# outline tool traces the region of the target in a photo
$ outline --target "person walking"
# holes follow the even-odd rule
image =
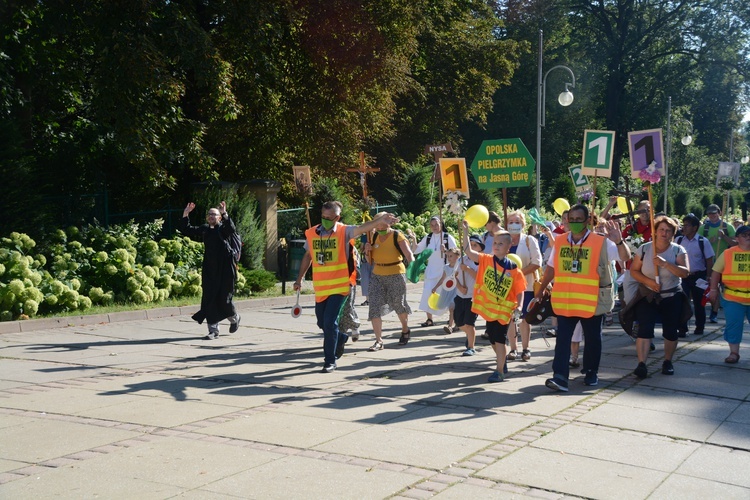
[[[433,216],[430,220],[430,226],[431,232],[424,237],[417,245],[411,248],[414,254],[418,254],[427,249],[433,250],[427,261],[427,265],[424,272],[424,287],[420,302],[419,309],[426,313],[427,318],[420,326],[425,327],[434,326],[433,316],[443,314],[445,310],[436,310],[429,306],[429,298],[433,289],[442,277],[444,266],[447,262],[446,253],[448,249],[457,248],[456,240],[447,231],[439,217]]]
[[[553,251],[544,273],[541,285],[535,295],[534,301],[542,301],[545,288],[554,281],[550,301],[559,321],[553,363],[553,377],[546,380],[545,385],[551,389],[565,392],[569,391],[569,379],[571,340],[576,325],[580,320],[586,344],[583,357],[584,384],[588,386],[598,386],[598,370],[601,357],[602,343],[601,335],[604,314],[612,309],[612,274],[610,262],[617,259],[626,260],[630,259],[630,251],[624,243],[617,223],[609,220],[605,225],[608,238],[588,230],[589,210],[585,205],[577,204],[570,208],[568,215],[569,232],[556,238]]]
[[[374,344],[368,350],[372,352],[382,350],[384,346],[382,339],[382,317],[395,310],[401,324],[401,334],[398,345],[406,345],[410,339],[410,330],[408,326],[408,316],[412,311],[406,300],[406,267],[414,258],[409,244],[404,234],[391,228],[389,221],[384,221],[371,242],[367,244],[365,251],[367,257],[373,267],[370,284],[368,319],[372,324],[375,340]],[[385,219],[387,213],[381,212],[375,216],[373,220]]]
[[[525,320],[525,314],[528,304],[534,296],[534,284],[542,264],[542,256],[537,239],[523,232],[526,226],[524,213],[518,211],[513,211],[508,214],[507,218],[508,222],[507,229],[511,236],[511,244],[510,253],[516,254],[520,258],[522,263],[521,270],[526,279],[527,287],[524,293],[523,305],[521,311],[520,322],[514,322],[510,325],[508,333],[510,348],[507,358],[510,362],[518,357],[516,336],[518,327],[521,336],[522,350],[520,357],[522,361],[529,361],[531,356],[529,348],[531,333],[531,327]]]
[[[196,227],[190,224],[189,215],[195,208],[195,203],[189,202],[185,208],[178,228],[181,233],[194,240],[204,242],[204,254],[202,268],[202,286],[201,309],[191,317],[200,324],[207,320],[208,333],[203,340],[216,339],[219,335],[219,322],[228,318],[230,322],[229,332],[233,333],[237,331],[241,319],[233,303],[233,297],[237,276],[237,269],[232,251],[228,242],[236,228],[227,211],[225,201],[221,201],[217,208],[212,207],[208,211],[205,224]]]
[[[306,231],[305,253],[302,259],[298,276],[293,286],[295,291],[300,290],[304,277],[311,265],[313,286],[315,293],[315,310],[318,327],[324,331],[324,365],[322,371],[329,374],[337,369],[336,360],[343,355],[345,343],[348,339],[347,335],[339,331],[338,318],[343,305],[351,291],[350,274],[348,262],[351,240],[373,229],[385,228],[387,224],[395,223],[399,220],[391,214],[385,214],[377,220],[369,221],[358,226],[340,224],[342,205],[339,201],[328,201],[321,206],[321,223]]]
[[[506,361],[506,342],[509,323],[515,315],[520,313],[526,282],[524,275],[514,262],[507,258],[511,243],[511,235],[506,231],[496,231],[493,238],[492,254],[479,253],[470,244],[468,221],[463,220],[463,243],[467,256],[478,265],[471,310],[486,320],[486,331],[496,356],[496,369],[488,379],[489,384],[504,381],[503,373]]]
[[[713,247],[707,239],[697,233],[700,226],[700,220],[694,214],[689,214],[683,218],[682,234],[675,239],[675,243],[682,246],[686,250],[689,267],[689,274],[682,282],[682,288],[689,300],[692,300],[695,322],[694,335],[703,335],[706,319],[706,314],[703,298],[705,294],[714,260],[714,254]],[[680,324],[678,337],[686,337],[688,333],[688,324]],[[699,282],[703,286],[698,286]]]
[[[472,300],[478,267],[467,255],[463,255],[459,262],[459,270],[456,276],[456,285],[457,293],[454,299],[454,317],[455,325],[461,329],[466,335],[465,351],[461,354],[464,356],[472,356],[476,354],[475,345],[475,338],[476,334],[475,330],[477,315],[472,309],[473,305]],[[480,254],[485,249],[483,239],[480,235],[471,235],[469,239],[470,243],[470,248],[475,252]]]
[[[640,299],[635,305],[635,319],[638,323],[636,346],[638,364],[633,373],[641,380],[649,375],[646,363],[654,333],[657,317],[661,316],[662,328],[662,335],[664,339],[664,359],[661,372],[666,375],[674,375],[672,359],[678,343],[678,330],[683,309],[683,300],[688,300],[682,292],[681,280],[689,275],[687,255],[683,247],[673,242],[673,237],[677,230],[677,223],[668,217],[663,216],[655,219],[654,224],[655,236],[652,242],[646,243],[636,251],[630,270],[632,277],[639,283],[655,293]]]
[[[722,212],[718,205],[714,204],[710,204],[706,209],[706,213],[707,219],[699,231],[699,234],[708,239],[711,244],[714,254],[717,259],[726,249],[736,244],[734,237],[736,233],[734,227],[722,220]],[[718,323],[717,317],[720,304],[719,300],[712,302],[712,310],[709,317],[710,323]]]
[[[720,300],[725,312],[726,325],[724,331],[724,339],[728,344],[730,352],[724,361],[729,364],[736,364],[740,358],[739,349],[743,334],[744,322],[746,318],[750,321],[750,263],[750,226],[744,225],[737,229],[735,235],[738,245],[727,249],[717,258],[712,270],[709,292],[709,298],[716,303]]]

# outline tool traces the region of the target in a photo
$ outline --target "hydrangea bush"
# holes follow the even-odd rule
[[[0,240],[0,321],[29,318],[36,315],[67,311],[85,310],[95,304],[130,303],[141,304],[161,301],[168,298],[200,296],[201,291],[201,269],[204,245],[182,236],[156,241],[155,236],[160,232],[163,221],[158,220],[152,223],[141,225],[132,222],[106,228],[97,225],[56,231],[40,246],[27,235],[15,232]],[[241,296],[249,293],[245,276],[239,272],[235,295]]]

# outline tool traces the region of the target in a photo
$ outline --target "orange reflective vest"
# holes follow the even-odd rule
[[[725,299],[744,304],[750,304],[750,251],[742,251],[737,245],[724,250],[723,256],[725,264],[722,276],[722,282],[724,286],[723,295]]]
[[[338,223],[333,233],[327,236],[321,236],[317,231],[318,226],[308,229],[305,234],[312,260],[313,280],[316,302],[321,302],[331,295],[348,295],[350,290],[350,276],[347,258],[346,226]]]
[[[600,277],[598,273],[599,258],[605,243],[605,237],[590,231],[582,244],[571,245],[568,239],[569,232],[558,237],[555,247],[556,254],[554,282],[551,294],[551,301],[554,312],[557,316],[588,318],[592,317],[596,309],[599,293]]]
[[[525,278],[519,269],[504,269],[500,266],[494,267],[494,255],[481,253],[479,261],[473,296],[472,311],[478,314],[487,321],[497,321],[501,324],[505,325],[509,323],[513,310],[518,306],[517,295],[513,293],[515,281],[520,279],[525,289]]]

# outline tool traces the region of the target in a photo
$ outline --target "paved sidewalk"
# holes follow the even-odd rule
[[[514,361],[505,383],[487,384],[495,363],[491,347],[480,339],[477,356],[463,358],[463,333],[443,334],[441,320],[432,329],[415,326],[425,318],[420,311],[411,316],[412,341],[400,348],[396,315],[386,317],[386,349],[368,353],[373,337],[367,324],[358,343],[349,343],[335,373],[322,374],[322,338],[316,326],[311,296],[304,296],[302,317],[293,320],[289,311],[294,298],[241,302],[242,323],[238,332],[212,341],[200,340],[206,330],[189,319],[190,308],[110,315],[84,326],[85,319],[40,322],[5,326],[0,337],[0,498],[209,498],[551,498],[750,498],[750,349],[737,366],[723,363],[728,350],[721,337],[722,320],[701,337],[691,336],[677,348],[674,377],[661,375],[662,343],[659,337],[649,365],[650,377],[639,382],[630,374],[636,364],[633,343],[616,325],[605,329],[599,387],[586,387],[576,371],[567,394],[553,393],[543,385],[550,372],[554,338],[548,347],[540,330],[534,329],[530,362]],[[409,304],[418,305],[419,288],[410,288]],[[366,307],[357,307],[359,315],[366,318]]]

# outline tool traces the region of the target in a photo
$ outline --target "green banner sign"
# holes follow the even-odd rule
[[[471,165],[471,171],[480,189],[488,189],[529,186],[534,175],[535,161],[520,138],[483,141]]]

